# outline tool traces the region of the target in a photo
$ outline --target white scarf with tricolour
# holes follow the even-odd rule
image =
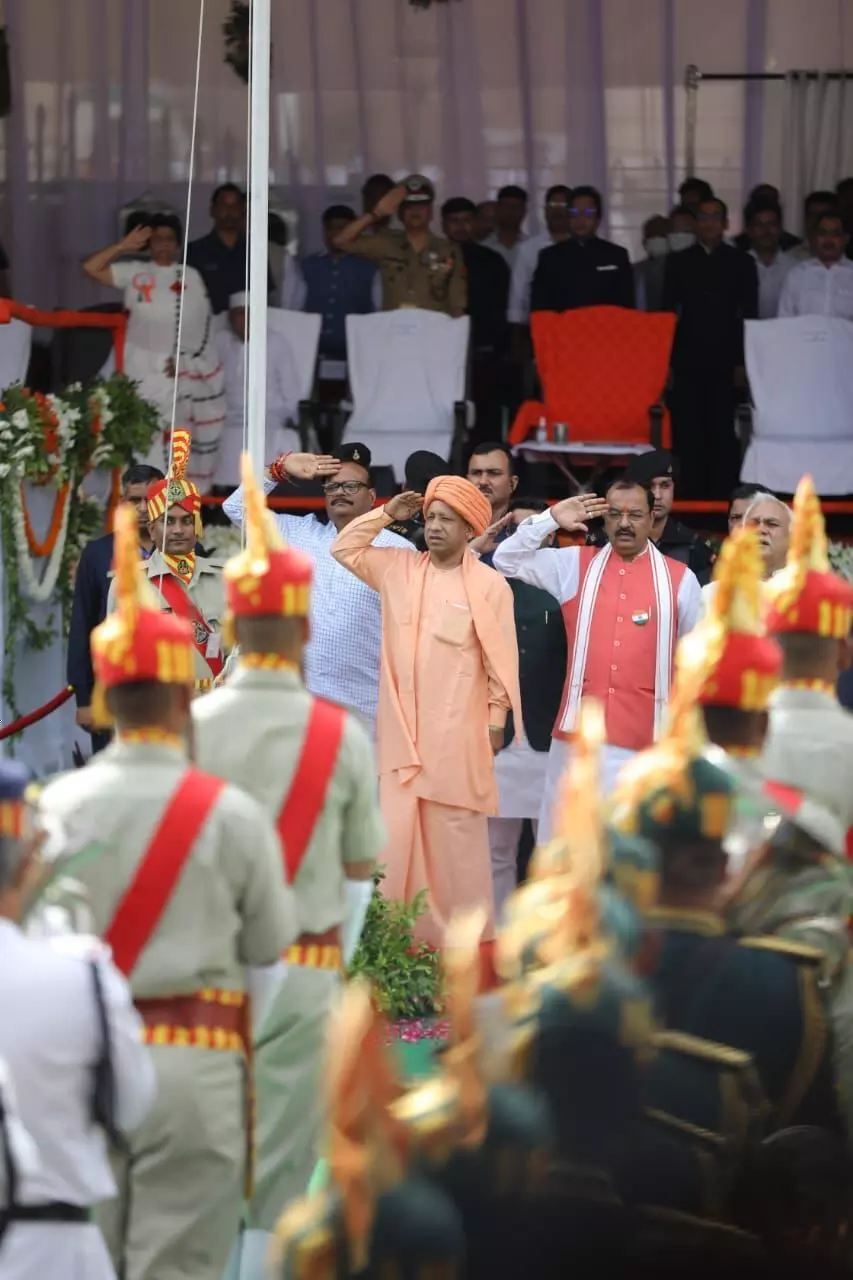
[[[654,703],[654,737],[659,738],[670,691],[674,647],[677,634],[677,601],[674,594],[672,580],[665,558],[650,541],[648,547],[655,598],[657,624]],[[593,615],[601,582],[612,551],[609,543],[590,562],[582,583],[570,669],[569,696],[560,727],[563,732],[570,733],[575,729],[579,712],[591,633]]]

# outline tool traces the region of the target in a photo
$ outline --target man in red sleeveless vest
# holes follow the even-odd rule
[[[151,484],[147,494],[148,519],[154,550],[145,565],[148,579],[159,594],[162,608],[187,621],[192,628],[194,645],[194,688],[196,693],[208,691],[222,670],[224,659],[220,629],[224,611],[223,562],[217,558],[196,556],[195,545],[202,535],[200,491],[185,475],[191,447],[190,433],[183,428],[173,431],[171,464],[168,476]]]
[[[115,725],[115,741],[82,769],[54,780],[43,792],[42,808],[56,816],[81,848],[93,843],[104,847],[100,856],[78,861],[73,873],[87,888],[94,921],[126,978],[145,1025],[158,1080],[158,1098],[153,1111],[116,1156],[119,1199],[104,1208],[100,1221],[118,1272],[129,1280],[221,1280],[239,1222],[251,1133],[246,1107],[246,1062],[250,1047],[243,967],[272,965],[297,931],[293,898],[285,883],[276,832],[254,799],[189,764],[186,751],[193,683],[193,638],[188,621],[161,611],[140,562],[134,513],[124,508],[118,512],[115,551],[115,611],[93,632],[94,718]]]
[[[247,1210],[244,1230],[228,1275],[253,1280],[261,1274],[274,1226],[288,1202],[305,1192],[320,1150],[322,1061],[328,1015],[344,965],[351,960],[371,896],[373,868],[386,840],[378,805],[375,764],[369,738],[353,716],[337,706],[312,696],[305,688],[299,671],[308,631],[312,562],[299,552],[284,546],[247,459],[243,458],[243,488],[247,549],[226,564],[227,631],[238,643],[236,666],[226,684],[193,704],[196,754],[202,767],[247,789],[276,822],[282,844],[280,859],[295,895],[302,935],[282,956],[287,978],[270,997],[264,1017],[255,1023],[255,1062],[259,1111],[257,1188]]]
[[[524,520],[513,535],[497,547],[493,559],[494,569],[549,592],[560,602],[568,637],[569,665],[561,707],[554,728],[539,827],[539,843],[549,839],[556,791],[567,763],[582,697],[593,696],[605,706],[606,740],[603,787],[609,792],[622,765],[639,751],[651,745],[660,730],[669,693],[676,641],[696,622],[700,595],[699,583],[687,566],[663,556],[651,541],[654,498],[648,489],[627,480],[618,480],[607,491],[604,520],[609,545],[601,549],[591,547],[541,548],[541,543],[559,527],[569,533],[585,533],[587,513],[597,511],[600,502],[592,495],[567,499],[544,512]]]

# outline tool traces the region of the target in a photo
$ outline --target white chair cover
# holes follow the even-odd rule
[[[298,431],[287,423],[297,423],[299,400],[310,398],[313,388],[321,323],[321,316],[270,308],[267,313],[268,324],[266,456],[270,459],[285,451],[301,449]],[[216,335],[217,346],[225,371],[228,416],[222,439],[214,485],[235,487],[240,481],[240,455],[244,448],[244,376],[245,346],[229,327]]]
[[[746,323],[746,352],[747,370],[754,404],[753,435],[742,465],[741,479],[780,493],[792,493],[804,473],[810,473],[821,496],[853,493],[853,322],[835,317],[805,316]]]
[[[32,326],[17,319],[12,319],[9,323],[0,325],[0,391],[16,383],[25,383],[30,359],[32,341]]]
[[[437,312],[415,309],[401,310],[346,317],[350,389],[354,407],[343,434],[343,442],[358,441],[370,448],[374,465],[391,465],[398,481],[403,481],[405,460],[416,449],[427,449],[447,459],[452,445],[454,422],[454,403],[465,399],[467,361],[470,323],[468,316],[454,319]]]

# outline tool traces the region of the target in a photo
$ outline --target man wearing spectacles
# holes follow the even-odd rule
[[[547,592],[559,602],[567,635],[569,660],[562,701],[553,731],[537,838],[541,845],[550,837],[555,799],[568,761],[582,697],[594,697],[604,705],[606,732],[603,779],[605,792],[611,790],[621,768],[635,753],[651,745],[659,731],[669,695],[676,641],[695,625],[701,589],[689,566],[662,555],[652,541],[654,497],[649,489],[626,477],[611,484],[604,501],[589,493],[557,503],[550,510],[528,518],[493,552],[495,570]],[[587,534],[589,521],[603,515],[607,544],[602,548],[578,545],[554,550],[546,544],[558,528],[570,534]]]
[[[680,462],[683,497],[697,499],[719,499],[730,493],[740,472],[740,450],[735,434],[735,408],[746,384],[744,361],[744,321],[758,318],[759,283],[755,260],[725,242],[729,209],[719,198],[702,199],[697,208],[697,244],[667,258],[664,284],[663,309],[677,313],[678,321],[672,357],[671,404],[675,450]]]
[[[310,618],[310,639],[304,650],[304,681],[309,691],[356,712],[373,732],[377,708],[381,641],[381,617],[379,595],[336,563],[330,551],[338,532],[372,508],[376,500],[369,450],[362,444],[350,442],[328,457],[299,454],[284,455],[272,462],[264,477],[264,491],[269,494],[280,482],[319,479],[324,483],[325,512],[303,516],[277,513],[274,518],[286,542],[309,556],[314,565]],[[222,509],[235,526],[243,525],[242,486],[226,500]],[[383,528],[376,539],[376,545],[415,549],[407,540]]]
[[[560,312],[568,310],[601,305],[614,305],[633,308],[635,303],[633,274],[627,250],[599,237],[598,233],[602,217],[602,197],[593,186],[574,187],[568,213],[569,238],[541,251],[533,279],[530,310]]]

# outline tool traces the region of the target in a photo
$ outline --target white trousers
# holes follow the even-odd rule
[[[517,855],[524,822],[524,818],[512,818],[490,817],[488,821],[495,911],[496,921],[501,919],[505,902],[514,891],[517,883]],[[534,839],[537,835],[538,821],[532,820]]]
[[[0,1276],[5,1280],[108,1280],[115,1280],[116,1274],[101,1232],[95,1224],[41,1223],[15,1223],[10,1226],[0,1248]]]
[[[539,843],[545,843],[551,838],[555,805],[559,797],[561,780],[572,758],[572,747],[570,743],[554,737],[549,751],[544,793],[539,818]],[[609,795],[614,787],[622,767],[638,753],[634,751],[606,744],[603,751],[602,768],[602,789],[605,796]]]

